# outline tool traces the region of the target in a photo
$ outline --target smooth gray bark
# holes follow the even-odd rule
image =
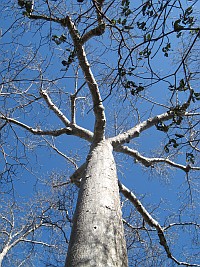
[[[127,259],[126,246],[124,236],[120,203],[118,183],[115,163],[112,152],[112,146],[107,141],[103,141],[93,148],[89,156],[85,173],[81,183],[74,220],[67,257],[65,267],[101,266],[102,267],[128,267]]]

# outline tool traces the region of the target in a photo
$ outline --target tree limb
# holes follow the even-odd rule
[[[81,39],[82,43],[83,44],[87,42],[90,39],[95,36],[99,36],[103,34],[105,31],[105,22],[103,20],[102,12],[102,8],[104,1],[104,0],[99,1],[93,0],[93,3],[95,7],[97,15],[97,19],[98,23],[97,27],[93,28],[84,34]]]
[[[62,152],[53,144],[46,139],[44,137],[45,142],[55,151],[57,152],[55,153],[57,153],[61,156],[63,157],[72,164],[73,164],[76,169],[78,168],[76,162],[70,157],[69,157]]]
[[[154,164],[159,163],[164,163],[176,168],[180,169],[186,172],[186,173],[190,171],[191,170],[200,170],[200,167],[195,167],[188,165],[184,165],[176,163],[166,158],[150,158],[142,156],[138,151],[130,148],[126,146],[119,146],[117,147],[116,147],[115,151],[120,152],[135,158],[136,160],[146,167],[154,166]]]
[[[53,111],[64,124],[64,125],[68,127],[69,125],[70,127],[70,122],[57,106],[53,103],[50,97],[47,93],[46,90],[41,89],[40,92],[41,95],[47,104],[49,108]]]
[[[69,16],[68,15],[65,19],[65,25],[66,25],[68,29],[74,44],[79,62],[81,68],[83,72],[93,100],[93,108],[95,116],[94,138],[94,142],[98,142],[104,139],[105,129],[106,118],[105,117],[104,108],[100,94],[100,92],[96,81],[91,70],[83,45],[81,43],[81,39],[79,35],[78,31],[76,27]]]
[[[55,245],[51,245],[47,243],[40,241],[31,240],[27,239],[22,239],[19,241],[24,242],[34,244],[40,245],[52,248],[56,248],[56,246]]]
[[[173,118],[174,114],[174,112],[173,111],[169,111],[148,119],[138,124],[132,128],[125,132],[109,139],[114,148],[125,143],[129,143],[131,139],[138,137],[144,131],[154,126],[159,122],[161,121],[161,122],[169,120]]]
[[[40,135],[48,136],[46,135],[53,136],[59,136],[63,134],[66,134],[71,135],[72,133],[72,129],[69,127],[65,128],[61,128],[57,130],[42,130],[37,128],[33,128],[15,119],[4,116],[0,116],[0,119],[4,120],[8,122],[16,125],[19,126],[24,129],[35,135]]]
[[[158,222],[151,216],[134,194],[119,181],[118,180],[119,189],[122,194],[134,205],[136,209],[141,215],[147,224],[152,227],[156,228],[157,232],[160,242],[161,245],[163,246],[168,258],[172,259],[172,260],[177,263],[175,264],[187,266],[192,266],[199,267],[200,265],[196,264],[192,264],[185,262],[178,261],[172,254],[168,245],[164,234],[165,228],[162,228]]]
[[[200,229],[200,224],[199,224],[195,222],[181,222],[183,223],[179,222],[177,223],[172,223],[168,225],[163,228],[164,230],[165,231],[170,228],[176,226],[192,226],[196,227]]]
[[[138,124],[132,128],[127,131],[112,138],[110,138],[110,140],[113,146],[114,147],[130,142],[131,139],[138,137],[144,131],[150,128],[160,122],[168,121],[174,117],[174,115],[185,116],[187,115],[186,109],[187,110],[192,100],[193,94],[194,92],[192,88],[190,88],[190,92],[187,101],[182,104],[181,106],[177,106],[164,113],[148,119]]]
[[[72,135],[79,137],[90,142],[92,142],[93,137],[93,133],[90,131],[84,128],[77,125],[71,125],[70,127],[62,128],[55,130],[43,130],[36,128],[31,127],[15,119],[4,116],[6,115],[1,115],[0,118],[1,119],[9,123],[15,124],[16,125],[26,130],[35,135],[44,136],[55,136],[53,137],[59,136],[63,134]]]

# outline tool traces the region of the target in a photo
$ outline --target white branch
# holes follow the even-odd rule
[[[60,155],[66,159],[68,161],[74,165],[76,169],[78,168],[77,165],[73,159],[67,156],[58,149],[55,145],[51,144],[48,140],[44,138],[45,142],[55,151]]]
[[[195,167],[188,165],[184,165],[176,163],[166,158],[150,158],[142,156],[137,150],[131,149],[129,147],[125,146],[119,146],[115,148],[115,151],[120,152],[135,158],[136,160],[145,166],[148,167],[152,166],[157,163],[164,163],[176,168],[180,169],[186,172],[190,171],[191,170],[200,170],[200,167]]]
[[[15,119],[7,117],[3,115],[0,116],[0,120],[1,119],[7,122],[12,123],[19,126],[24,129],[35,135],[46,136],[59,136],[63,134],[72,135],[79,137],[86,140],[90,142],[92,142],[93,137],[93,133],[90,131],[84,128],[77,125],[71,125],[71,127],[62,128],[57,130],[42,130],[37,128],[33,128]]]
[[[188,114],[186,111],[190,104],[192,99],[193,94],[193,90],[191,88],[187,101],[180,106],[174,108],[166,112],[156,116],[148,119],[138,124],[132,128],[127,131],[112,138],[110,138],[111,144],[112,142],[113,147],[127,143],[132,139],[138,137],[144,131],[157,124],[157,123],[167,121],[173,118],[175,116],[173,115],[187,116]]]
[[[164,113],[148,119],[138,124],[132,128],[125,132],[114,137],[110,138],[110,142],[111,142],[114,148],[125,143],[131,142],[129,141],[132,139],[138,137],[144,131],[150,128],[155,125],[159,122],[162,121],[162,122],[165,121],[172,119],[174,115],[174,113],[173,111],[169,111],[169,112]]]
[[[70,34],[72,39],[73,40],[80,66],[83,72],[93,100],[93,108],[95,116],[94,140],[94,141],[98,142],[104,139],[105,129],[106,118],[105,117],[104,109],[97,82],[96,81],[91,70],[89,62],[88,62],[86,54],[82,42],[81,44],[81,39],[76,28],[74,24],[71,20],[69,16],[68,15],[65,19],[65,23],[68,28]]]
[[[142,204],[132,192],[127,188],[119,181],[118,182],[119,188],[121,193],[127,198],[128,198],[135,207],[137,210],[142,216],[145,221],[146,222],[152,227],[156,227],[156,229],[159,225],[159,223],[154,219],[152,217],[144,207]]]
[[[59,118],[64,124],[64,125],[68,127],[69,125],[70,127],[70,122],[57,106],[53,103],[51,99],[47,93],[46,90],[42,90],[41,88],[40,93],[41,95],[44,99],[48,106]]]
[[[189,266],[200,267],[200,265],[196,264],[192,264],[185,262],[178,261],[172,254],[167,243],[164,233],[165,228],[162,228],[158,222],[151,216],[134,194],[119,181],[118,182],[119,188],[121,193],[134,205],[136,209],[141,215],[147,224],[148,224],[152,227],[156,228],[160,243],[164,248],[167,255],[167,256],[179,265]]]
[[[0,119],[4,120],[10,123],[12,123],[19,126],[35,135],[41,135],[58,136],[63,134],[67,134],[71,135],[72,133],[72,131],[70,127],[66,128],[62,128],[57,130],[42,130],[35,128],[33,128],[15,119],[4,116],[0,116]]]
[[[70,96],[71,104],[71,123],[74,125],[76,122],[76,116],[75,115],[76,111],[75,113],[76,109],[76,94],[74,94]]]
[[[9,242],[8,240],[7,244],[2,250],[0,254],[0,267],[4,258],[8,253],[11,249],[19,243],[25,240],[23,239],[28,236],[28,235],[36,230],[40,227],[42,226],[42,222],[38,224],[33,226],[32,228],[28,230],[24,233],[22,233],[23,228],[19,231],[13,235],[10,235]],[[18,237],[17,237],[18,235],[22,235]],[[25,225],[24,228],[26,227]]]
[[[41,245],[43,246],[56,248],[56,246],[55,245],[51,245],[47,243],[40,241],[31,240],[27,239],[21,239],[21,241],[34,244]]]
[[[172,227],[177,226],[194,226],[196,229],[198,227],[200,230],[200,224],[193,222],[181,222],[183,223],[177,222],[179,223],[172,223],[164,227],[164,230],[166,230]]]

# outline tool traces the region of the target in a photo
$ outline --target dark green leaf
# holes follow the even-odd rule
[[[177,32],[182,31],[180,30],[184,29],[184,27],[180,25],[181,20],[179,19],[175,21],[174,24],[174,31]]]
[[[195,100],[199,101],[200,99],[200,93],[194,92],[194,96]]]
[[[158,122],[155,126],[156,126],[157,130],[165,132],[168,132],[169,128],[169,127],[162,122]]]

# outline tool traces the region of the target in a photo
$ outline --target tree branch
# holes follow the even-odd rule
[[[157,163],[164,163],[176,168],[180,169],[186,172],[186,173],[190,171],[191,170],[200,170],[200,167],[195,167],[188,165],[184,165],[176,163],[166,158],[150,158],[142,156],[137,150],[131,149],[129,147],[125,146],[119,146],[115,148],[115,151],[120,152],[135,158],[138,161],[143,165],[146,167],[148,167],[152,166]]]
[[[72,39],[73,40],[76,51],[80,66],[83,72],[92,97],[93,103],[93,108],[95,116],[94,140],[93,141],[98,142],[104,139],[105,125],[106,121],[105,116],[104,109],[101,98],[99,89],[96,81],[91,70],[83,45],[81,43],[81,39],[79,35],[78,31],[74,24],[71,20],[69,16],[68,15],[65,19],[65,25],[67,26]]]
[[[147,211],[142,204],[132,192],[127,188],[118,180],[118,184],[120,192],[128,199],[130,200],[133,205],[134,205],[137,210],[142,216],[146,223],[152,227],[158,227],[158,222],[152,218],[152,217]]]
[[[147,224],[152,227],[156,228],[157,232],[160,242],[161,245],[163,246],[168,258],[172,259],[172,260],[177,263],[175,264],[187,266],[192,266],[199,267],[200,265],[196,264],[192,264],[185,262],[178,261],[172,254],[168,245],[164,234],[165,228],[162,228],[158,222],[151,216],[134,194],[119,181],[118,182],[119,188],[121,193],[134,205],[136,209],[141,215]]]
[[[93,133],[90,131],[77,125],[71,125],[70,127],[62,128],[61,128],[57,130],[43,130],[35,128],[33,128],[19,121],[12,118],[6,117],[5,115],[1,115],[0,118],[1,119],[9,123],[12,123],[19,126],[24,129],[35,135],[46,136],[55,136],[53,137],[59,136],[63,134],[72,135],[79,137],[90,142],[91,143],[93,139]]]
[[[93,3],[95,7],[97,15],[98,26],[92,29],[84,34],[81,39],[82,43],[83,44],[87,42],[90,39],[95,36],[99,36],[103,34],[105,31],[105,22],[103,21],[102,8],[104,1],[105,0],[97,0],[99,1],[93,0]]]
[[[73,164],[76,169],[78,168],[76,163],[75,162],[72,158],[67,156],[57,148],[54,144],[50,143],[47,139],[44,138],[45,142],[55,151],[57,152],[55,153],[57,153],[61,156],[63,157],[72,164]]]
[[[150,118],[138,124],[132,128],[125,132],[109,139],[114,148],[125,143],[129,143],[131,139],[138,137],[144,131],[154,126],[159,122],[163,122],[172,119],[174,115],[174,112],[172,111],[168,111],[170,112],[163,113],[152,118]]]
[[[127,131],[112,138],[110,138],[111,143],[113,147],[117,147],[119,145],[130,142],[130,140],[134,138],[139,136],[142,132],[150,128],[160,122],[168,121],[174,117],[174,115],[184,116],[188,116],[186,111],[190,105],[193,95],[194,92],[192,88],[190,88],[190,93],[186,102],[184,102],[181,106],[177,106],[164,113],[148,119],[138,124],[132,128]]]
[[[47,243],[40,241],[31,240],[27,239],[22,239],[19,241],[24,242],[34,244],[40,245],[53,248],[57,248],[56,247],[55,245],[51,245]]]
[[[179,223],[181,222],[177,223],[172,223],[168,225],[163,228],[165,231],[170,228],[176,226],[192,226],[200,228],[200,224],[193,222],[187,222]]]
[[[63,134],[66,134],[71,135],[72,133],[72,129],[69,127],[65,128],[61,128],[57,130],[43,130],[35,128],[33,128],[19,121],[12,118],[11,118],[4,116],[0,116],[0,119],[4,120],[10,123],[12,123],[18,126],[19,126],[24,129],[35,135],[53,136],[59,136]]]
[[[70,127],[70,122],[66,117],[60,110],[52,101],[48,94],[47,94],[46,90],[41,89],[40,92],[41,95],[47,104],[49,108],[53,111],[64,124],[64,125],[68,127],[69,125]]]
[[[80,187],[80,183],[82,178],[83,177],[86,166],[86,163],[84,163],[70,176],[69,181],[63,182],[64,183],[55,184],[52,186],[56,188],[57,187],[65,186],[66,185],[70,183],[74,183],[77,187]]]

